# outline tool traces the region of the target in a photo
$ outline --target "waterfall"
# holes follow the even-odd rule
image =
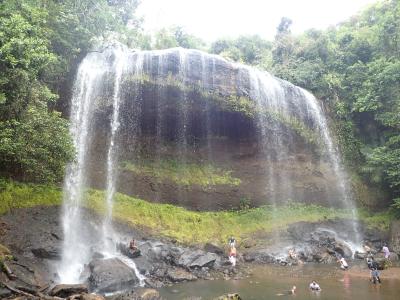
[[[147,160],[153,163],[150,168],[161,168],[164,160],[172,159],[178,162],[177,172],[186,172],[185,168],[190,164],[214,165],[221,161],[226,162],[225,153],[240,145],[226,143],[231,137],[241,130],[242,123],[235,123],[239,115],[244,124],[258,133],[245,133],[245,143],[254,143],[257,171],[263,184],[260,194],[250,188],[247,192],[257,195],[259,204],[272,204],[275,209],[282,203],[300,198],[296,175],[292,170],[300,160],[297,156],[298,145],[306,145],[305,153],[319,152],[318,161],[310,161],[309,165],[320,167],[329,175],[320,182],[334,182],[334,186],[325,187],[334,190],[336,196],[326,199],[329,206],[351,209],[356,220],[356,211],[346,173],[328,127],[328,122],[317,99],[307,91],[254,68],[229,62],[220,57],[195,50],[187,50],[179,48],[153,51],[131,51],[121,46],[111,46],[102,51],[89,53],[79,66],[71,100],[70,129],[76,151],[76,159],[68,165],[65,178],[62,217],[64,236],[61,262],[58,269],[61,283],[78,283],[84,265],[91,261],[94,250],[118,258],[115,247],[117,236],[112,227],[113,205],[115,193],[120,190],[121,172],[121,162],[128,161],[137,164]],[[93,236],[87,228],[91,221],[83,219],[82,208],[85,204],[85,188],[92,186],[105,189],[105,214],[98,231]],[[197,204],[190,199],[192,194],[187,187],[178,184],[175,188],[166,189],[159,177],[153,182],[145,182],[150,188],[149,195],[157,202],[167,202],[163,197],[168,192],[171,197],[197,208]],[[243,111],[230,112],[225,106],[232,102],[221,103],[214,99],[229,99],[232,94],[238,103],[243,98],[255,115],[243,117]],[[129,187],[136,196],[144,192],[136,181],[130,181]],[[202,200],[213,202],[213,191],[210,187],[204,194]],[[353,242],[361,242],[355,223]],[[240,188],[235,187],[234,196]],[[301,167],[309,167],[304,162]],[[305,141],[309,136],[311,141]]]
[[[83,61],[79,67],[71,102],[70,131],[76,151],[76,159],[68,165],[65,178],[64,189],[62,213],[62,221],[64,233],[64,238],[62,250],[62,259],[59,268],[59,276],[61,281],[67,283],[74,283],[79,281],[79,276],[83,268],[84,263],[88,261],[90,254],[84,231],[81,209],[85,184],[85,170],[89,144],[90,140],[90,134],[93,100],[97,94],[97,90],[102,82],[102,78],[107,68],[107,64],[103,57],[91,52]]]
[[[102,238],[103,242],[103,252],[110,254],[115,252],[115,240],[112,228],[112,219],[113,203],[116,187],[117,170],[118,154],[116,141],[118,130],[120,126],[120,122],[119,118],[120,112],[120,89],[123,72],[127,61],[127,50],[121,47],[116,49],[114,53],[115,58],[114,63],[115,72],[114,89],[112,98],[113,110],[111,124],[111,132],[110,141],[107,154],[107,166],[106,189],[106,216],[103,222],[103,234]]]

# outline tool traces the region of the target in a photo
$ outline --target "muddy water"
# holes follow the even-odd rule
[[[253,270],[251,275],[243,279],[235,280],[226,280],[200,281],[182,284],[164,288],[160,292],[162,296],[169,300],[173,300],[184,299],[188,297],[201,297],[201,300],[212,299],[223,294],[238,292],[244,300],[279,299],[295,298],[297,300],[321,299],[332,300],[345,300],[349,299],[364,300],[395,300],[400,299],[400,279],[386,278],[384,270],[382,284],[378,285],[371,284],[368,279],[368,271],[364,269],[365,274],[357,272],[357,274],[351,271],[343,272],[332,266],[311,265],[298,268],[270,267],[261,267]],[[308,285],[313,278],[320,284],[322,291],[318,293],[308,291]],[[293,285],[297,285],[297,291],[296,295],[286,295],[280,296],[276,295],[290,290]]]

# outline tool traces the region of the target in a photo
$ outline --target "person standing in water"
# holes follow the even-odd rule
[[[337,261],[340,262],[340,267],[342,270],[346,270],[350,267],[349,266],[347,262],[344,258],[345,257],[342,257]]]
[[[319,285],[315,280],[314,280],[310,283],[309,288],[311,291],[315,291],[318,292],[322,290]]]
[[[370,270],[371,280],[372,283],[375,284],[378,282],[379,283],[381,283],[379,271],[375,268]]]

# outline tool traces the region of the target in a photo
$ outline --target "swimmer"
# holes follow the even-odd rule
[[[318,292],[322,290],[319,285],[314,279],[310,284],[309,287],[310,290],[313,291]]]
[[[293,286],[291,290],[287,291],[287,292],[275,294],[278,296],[293,295],[297,294],[296,293],[296,288],[297,290],[296,286]]]

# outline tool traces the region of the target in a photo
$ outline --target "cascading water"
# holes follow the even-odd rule
[[[121,47],[120,49],[117,48],[114,54],[115,58],[114,63],[115,73],[114,90],[112,100],[113,98],[113,111],[111,123],[111,132],[110,143],[108,148],[107,159],[106,197],[106,216],[103,222],[103,238],[102,236],[104,253],[111,254],[115,253],[115,240],[112,228],[112,221],[113,201],[115,193],[116,180],[117,176],[117,169],[116,165],[118,161],[118,154],[116,141],[118,130],[120,126],[119,116],[120,112],[120,86],[125,66],[127,62],[127,50]]]
[[[161,168],[164,159],[175,160],[182,166],[193,163],[213,164],[222,161],[225,165],[228,159],[220,152],[232,150],[225,141],[242,131],[244,126],[258,132],[254,142],[248,133],[242,135],[247,139],[245,144],[254,143],[254,152],[260,157],[256,168],[264,188],[256,196],[262,198],[259,203],[270,203],[277,207],[280,203],[301,198],[297,192],[299,179],[290,170],[299,160],[296,153],[299,144],[306,144],[295,131],[304,131],[319,148],[319,162],[309,162],[334,175],[336,197],[328,197],[328,205],[355,210],[345,171],[341,168],[340,158],[329,133],[327,122],[317,100],[308,92],[289,83],[252,68],[228,62],[220,57],[195,50],[173,49],[153,51],[130,51],[120,46],[106,48],[103,52],[90,53],[82,62],[78,71],[71,107],[71,132],[77,152],[76,160],[68,166],[64,190],[63,221],[65,237],[59,273],[61,282],[78,282],[83,266],[90,261],[94,245],[96,250],[114,256],[116,237],[112,228],[113,199],[122,179],[126,179],[127,173],[120,175],[121,162],[129,161],[139,165],[142,160],[153,162],[153,168]],[[91,220],[82,220],[81,207],[84,203],[84,190],[87,185],[93,185],[106,190],[104,203],[106,211],[101,230],[96,237],[85,236],[85,224]],[[165,194],[196,207],[189,199],[193,195],[178,184],[176,188],[163,190],[165,186],[159,178],[149,184],[146,177],[145,183],[156,201],[163,202]],[[244,109],[226,113],[226,105],[236,106],[243,100],[254,112],[253,118],[243,117],[238,125],[237,119]],[[129,181],[129,188],[135,196],[143,194],[140,183]],[[202,199],[206,201],[213,201],[208,189]],[[355,226],[352,241],[359,242],[359,237]],[[213,98],[229,99],[227,103],[221,103]],[[100,152],[99,156],[91,157],[92,152]],[[92,173],[103,175],[94,179]],[[240,143],[235,150],[240,154]],[[108,126],[104,126],[104,119],[108,120]],[[98,168],[97,173],[91,170]]]
[[[92,247],[96,244],[97,240],[101,240],[101,245],[96,246],[107,256],[116,256],[115,238],[111,224],[113,204],[117,174],[117,146],[116,141],[119,127],[120,87],[123,74],[128,58],[128,51],[121,46],[111,49],[107,49],[102,54],[91,52],[83,61],[79,67],[74,89],[71,106],[70,130],[77,153],[76,160],[68,165],[65,179],[62,217],[64,233],[64,238],[62,252],[62,259],[58,271],[60,282],[67,283],[78,283],[85,264],[89,262],[93,253]],[[89,224],[82,219],[82,207],[85,202],[84,196],[87,171],[87,161],[91,146],[92,136],[92,129],[93,107],[104,92],[104,83],[108,74],[114,74],[114,79],[112,101],[113,110],[110,127],[110,140],[107,153],[107,171],[106,182],[105,217],[102,223],[102,232],[97,236],[93,236],[85,226]],[[135,268],[138,278],[143,279]]]
[[[102,77],[106,69],[106,63],[102,58],[92,52],[84,60],[79,67],[71,104],[70,131],[76,151],[76,160],[68,165],[65,179],[63,209],[62,218],[64,234],[61,263],[59,269],[59,276],[61,281],[67,283],[75,283],[79,281],[79,276],[83,268],[83,264],[88,261],[90,253],[86,242],[82,224],[81,208],[83,200],[83,194],[85,186],[85,170],[90,138],[90,128],[92,102],[97,93],[97,89],[102,81]]]

